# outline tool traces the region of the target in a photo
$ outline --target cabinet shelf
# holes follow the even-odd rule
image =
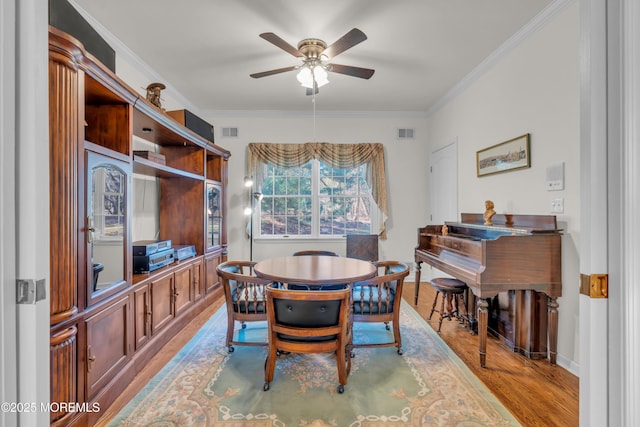
[[[188,178],[203,181],[205,177],[177,169],[151,161],[139,156],[134,156],[134,172],[139,174],[163,178]]]

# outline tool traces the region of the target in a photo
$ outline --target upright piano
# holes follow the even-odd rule
[[[477,306],[477,323],[479,342],[480,366],[486,367],[486,346],[488,323],[493,319],[496,331],[512,349],[533,358],[549,357],[551,364],[556,364],[557,348],[558,310],[557,298],[562,295],[561,252],[561,231],[557,227],[556,216],[538,215],[495,214],[492,219],[492,225],[484,225],[484,214],[462,213],[460,222],[447,222],[418,229],[418,244],[415,249],[416,274],[415,281],[415,302],[417,306],[421,272],[421,262],[425,263],[466,283],[471,291]]]

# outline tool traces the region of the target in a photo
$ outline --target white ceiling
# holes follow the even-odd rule
[[[295,47],[304,38],[319,38],[330,44],[355,27],[363,31],[369,39],[337,56],[335,63],[375,69],[375,73],[370,80],[330,73],[330,84],[322,88],[316,98],[316,108],[320,111],[399,111],[426,112],[489,56],[526,26],[530,26],[552,6],[553,0],[261,0],[71,0],[70,2],[89,14],[154,70],[163,81],[201,111],[256,110],[296,111],[310,109],[311,99],[298,84],[293,71],[258,79],[249,78],[249,74],[299,64],[299,60],[259,37],[260,32],[273,32]]]

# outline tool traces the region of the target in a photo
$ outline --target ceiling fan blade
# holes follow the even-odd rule
[[[362,42],[368,38],[360,29],[354,28],[328,47],[322,52],[322,55],[326,55],[328,58],[332,58],[352,47]]]
[[[262,38],[278,47],[292,55],[297,58],[302,58],[305,56],[297,49],[281,38],[275,34],[271,32],[267,32],[259,35]]]
[[[367,79],[371,78],[376,70],[364,68],[344,65],[338,64],[327,64],[331,72],[334,72],[360,78]]]
[[[288,66],[290,67],[285,67],[277,69],[262,72],[251,74],[250,73],[250,77],[255,78],[259,78],[269,76],[276,74],[282,73],[295,70],[298,67],[294,66]]]

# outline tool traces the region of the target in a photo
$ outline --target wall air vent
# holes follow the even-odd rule
[[[236,127],[223,127],[222,130],[222,137],[238,137],[238,128]]]
[[[397,138],[400,139],[414,139],[415,130],[412,128],[398,128],[397,131]]]

